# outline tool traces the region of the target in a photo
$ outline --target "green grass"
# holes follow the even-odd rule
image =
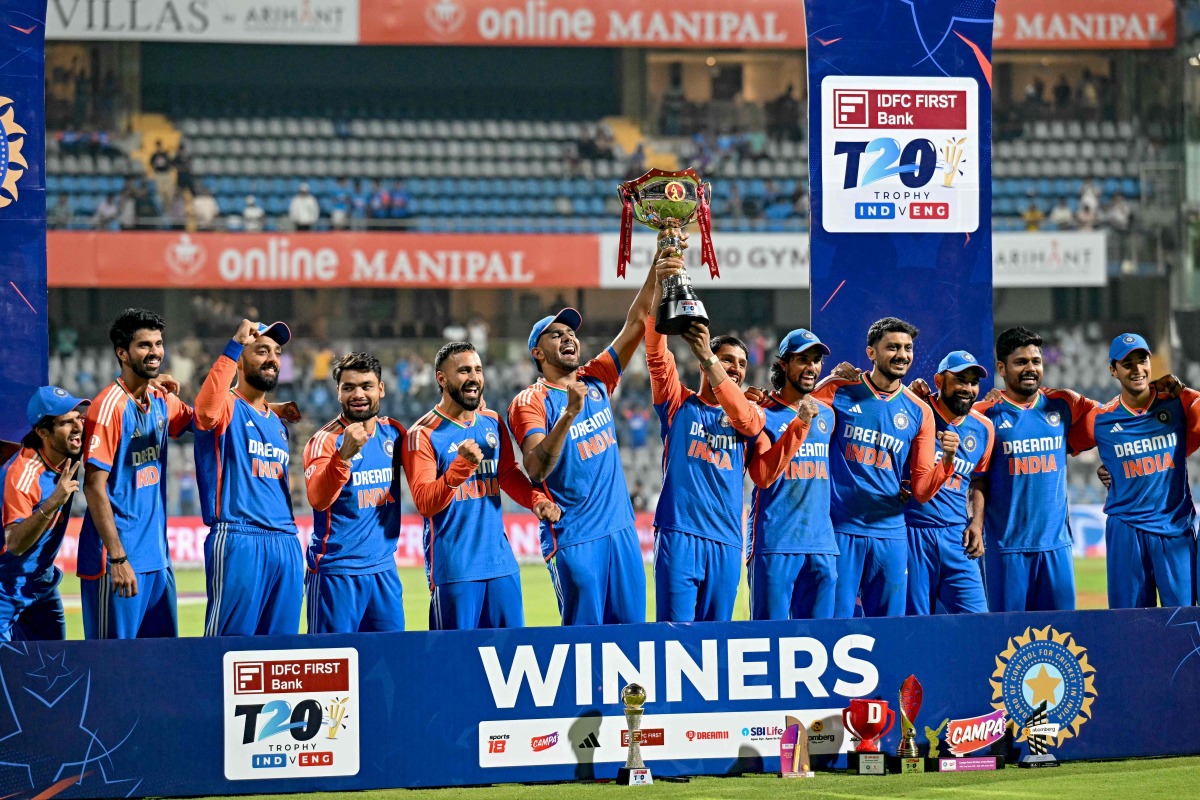
[[[1067,763],[1056,769],[1025,770],[1011,767],[999,772],[873,777],[820,772],[814,779],[785,781],[773,775],[695,778],[686,783],[658,781],[653,787],[636,791],[637,796],[676,798],[683,800],[801,797],[817,800],[876,800],[880,798],[977,798],[981,800],[1064,798],[1085,797],[1089,800],[1118,800],[1195,797],[1200,776],[1200,757],[1111,762]],[[563,798],[600,798],[609,793],[625,797],[625,790],[612,784],[582,783],[537,785],[510,784],[485,787],[424,790],[378,790],[353,793],[353,800],[404,800],[470,798],[474,800],[559,800]],[[315,800],[339,796],[335,792],[264,796],[262,800]]]
[[[559,614],[547,570],[542,565],[523,565],[521,573],[526,624],[532,627],[559,625]],[[203,630],[205,581],[203,570],[183,569],[176,572],[177,588],[180,599],[178,612],[181,636],[200,636]],[[428,630],[428,591],[423,570],[418,568],[402,568],[398,570],[404,590],[406,630]],[[1075,566],[1079,608],[1104,608],[1107,604],[1105,563],[1104,559],[1075,559]],[[61,591],[67,603],[68,639],[83,639],[82,625],[78,602],[79,580],[72,575],[64,578]],[[744,573],[734,608],[734,620],[749,620],[749,596]],[[654,589],[651,567],[647,565],[647,605],[649,616],[653,619]],[[302,614],[300,631],[304,631],[304,618]]]

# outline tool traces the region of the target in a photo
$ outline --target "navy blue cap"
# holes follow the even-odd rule
[[[1123,359],[1130,353],[1136,350],[1145,350],[1148,354],[1152,352],[1145,338],[1140,335],[1132,333],[1124,333],[1114,338],[1110,346],[1109,355],[1110,361],[1119,361]]]
[[[551,324],[562,323],[577,332],[582,323],[581,314],[573,308],[568,307],[561,310],[555,315],[545,317],[534,324],[528,339],[528,347],[530,351],[537,346],[537,342],[540,337]]]
[[[830,354],[830,349],[820,341],[818,337],[809,330],[801,328],[791,331],[780,341],[778,349],[778,356],[782,358],[789,354],[799,353],[812,347],[819,347],[825,355]]]
[[[988,371],[968,352],[963,350],[949,352],[940,362],[938,368],[939,373],[949,371],[957,374],[967,369],[972,368],[980,370],[984,378],[988,377]]]
[[[285,345],[291,340],[291,335],[289,327],[280,320],[269,325],[261,323],[258,324],[257,334],[261,335],[265,335],[269,337],[281,346]]]
[[[39,388],[30,399],[27,406],[27,420],[31,429],[46,417],[56,417],[67,413],[82,405],[89,404],[91,400],[81,399],[73,396],[63,389],[55,386],[45,386]]]

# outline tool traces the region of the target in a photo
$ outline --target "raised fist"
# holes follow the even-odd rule
[[[478,466],[482,459],[482,451],[477,442],[473,440],[466,440],[460,443],[457,451],[459,455],[473,465]]]
[[[809,422],[819,414],[819,407],[815,400],[809,397],[806,397],[800,401],[797,410],[797,416],[804,422]]]
[[[944,462],[952,464],[960,442],[959,435],[953,431],[948,430],[937,433],[937,439],[942,449]]]
[[[568,400],[566,412],[573,416],[578,414],[582,409],[587,395],[588,387],[584,382],[578,381],[567,386]]]
[[[343,460],[349,462],[362,448],[369,438],[364,424],[359,422],[355,422],[346,427],[343,433],[343,440],[338,452]]]

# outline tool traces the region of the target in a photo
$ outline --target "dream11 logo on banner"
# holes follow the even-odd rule
[[[855,233],[870,232],[974,232],[979,225],[979,163],[978,94],[976,81],[965,78],[910,78],[831,76],[822,80],[822,202],[821,223],[826,231]]]

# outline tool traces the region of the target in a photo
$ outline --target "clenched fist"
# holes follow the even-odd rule
[[[533,511],[538,519],[552,523],[556,523],[561,519],[562,513],[561,508],[551,501],[547,500],[543,500],[535,504]]]
[[[362,448],[369,438],[365,427],[361,422],[355,422],[346,427],[343,433],[343,441],[339,449],[339,454],[343,460],[349,462]]]
[[[482,452],[477,442],[473,440],[466,440],[460,443],[457,451],[459,455],[473,465],[478,466],[482,459]]]
[[[245,319],[243,319],[238,329],[234,335],[233,339],[244,345],[249,345],[258,337],[258,323]]]
[[[937,439],[942,449],[944,462],[952,464],[960,442],[958,434],[953,431],[948,430],[937,433]]]
[[[584,402],[587,395],[588,388],[585,383],[577,381],[567,386],[568,400],[566,409],[566,413],[572,416],[577,415],[583,408]]]
[[[805,396],[800,402],[797,408],[797,417],[804,422],[809,422],[819,414],[819,407],[815,400]]]

